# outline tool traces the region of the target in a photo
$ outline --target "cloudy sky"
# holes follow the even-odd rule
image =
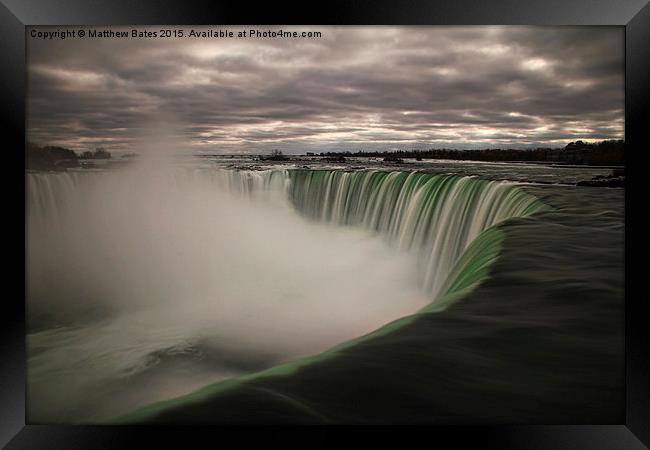
[[[114,151],[131,151],[150,124],[164,121],[191,151],[214,153],[264,153],[276,148],[288,152],[456,147],[461,148],[559,146],[574,140],[622,139],[624,135],[624,32],[619,27],[276,27],[272,30],[321,31],[321,38],[142,38],[28,39],[28,139],[44,144],[64,145],[79,151],[102,146]],[[209,27],[237,31],[254,27]]]

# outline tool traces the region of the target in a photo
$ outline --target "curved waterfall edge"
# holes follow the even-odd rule
[[[484,251],[474,276],[467,276],[454,281],[445,293],[420,310],[413,314],[396,319],[365,335],[349,340],[318,354],[308,356],[274,366],[264,370],[210,384],[189,394],[155,403],[146,406],[126,415],[115,418],[114,423],[119,424],[139,423],[146,422],[161,413],[178,406],[189,406],[215,396],[225,394],[250,381],[274,377],[291,376],[303,368],[335,357],[345,350],[366,342],[395,332],[424,316],[441,312],[472,293],[489,275],[490,266],[498,259],[502,241],[507,237],[497,224],[481,235],[467,251],[468,257],[462,259],[454,269],[454,275],[462,275],[472,264],[472,257]]]
[[[443,311],[469,295],[480,286],[482,282],[489,278],[491,268],[500,256],[503,241],[507,238],[506,232],[500,227],[511,218],[531,216],[537,212],[551,208],[534,196],[538,208],[527,208],[526,213],[509,217],[483,230],[464,251],[447,276],[441,292],[426,306],[413,314],[396,319],[367,334],[347,341],[320,353],[277,365],[264,370],[210,384],[189,394],[151,404],[125,415],[115,418],[114,422],[123,424],[147,422],[159,414],[179,406],[188,406],[232,391],[250,381],[273,377],[291,376],[301,368],[333,358],[345,350],[363,343],[397,331],[421,317]],[[518,186],[512,184],[511,189],[523,192]],[[306,413],[318,414],[310,410]]]

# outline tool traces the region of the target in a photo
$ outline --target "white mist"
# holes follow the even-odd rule
[[[109,173],[83,174],[30,174],[28,241],[28,315],[34,326],[29,337],[29,414],[32,422],[101,421],[146,403],[183,394],[208,383],[325,350],[341,342],[367,333],[396,318],[413,313],[430,301],[417,289],[417,272],[409,256],[397,254],[378,238],[362,230],[313,223],[298,216],[285,199],[280,182],[269,191],[260,190],[248,195],[224,189],[236,173],[177,167],[163,158]],[[259,181],[261,174],[243,175]]]

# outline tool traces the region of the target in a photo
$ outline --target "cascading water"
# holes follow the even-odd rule
[[[299,211],[314,219],[344,225],[356,225],[378,232],[400,250],[416,253],[422,289],[435,299],[453,267],[470,244],[485,230],[507,218],[525,216],[546,207],[539,200],[517,188],[514,184],[467,177],[448,176],[411,172],[362,171],[356,172],[330,171],[298,171],[290,171],[291,181],[290,198]]]
[[[417,257],[421,287],[433,300],[439,294],[450,272],[465,250],[483,231],[508,218],[526,216],[547,207],[537,199],[517,188],[515,184],[501,181],[487,181],[471,177],[445,176],[414,172],[312,170],[250,171],[194,169],[174,172],[174,181],[177,186],[199,180],[220,190],[251,197],[273,193],[276,197],[286,191],[290,201],[301,214],[319,221],[340,225],[355,225],[377,232],[399,250],[414,253]],[[76,201],[97,177],[106,177],[106,173],[67,172],[56,174],[28,174],[30,224],[37,226],[45,224],[44,216],[58,224],[58,216],[68,203]]]
[[[481,280],[498,253],[499,234],[492,226],[508,218],[530,214],[546,206],[511,183],[485,181],[475,178],[383,171],[289,170],[248,171],[180,168],[160,171],[145,168],[138,171],[39,173],[27,174],[28,252],[28,377],[32,421],[99,421],[139,405],[187,392],[210,381],[236,376],[326,349],[372,331],[392,320],[425,308],[436,310],[450,304],[449,295]],[[183,360],[155,378],[132,378],[179,359]],[[126,385],[139,392],[125,398]]]

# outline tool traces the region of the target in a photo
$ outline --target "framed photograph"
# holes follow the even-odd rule
[[[223,437],[303,442],[361,431],[381,441],[435,436],[438,444],[503,448],[647,448],[650,442],[650,378],[645,299],[632,291],[630,182],[643,177],[639,163],[648,104],[650,6],[645,1],[501,2],[336,2],[314,8],[220,2],[42,2],[3,1],[0,9],[3,67],[1,91],[10,205],[8,282],[14,289],[4,298],[1,443],[9,448],[137,448]]]

